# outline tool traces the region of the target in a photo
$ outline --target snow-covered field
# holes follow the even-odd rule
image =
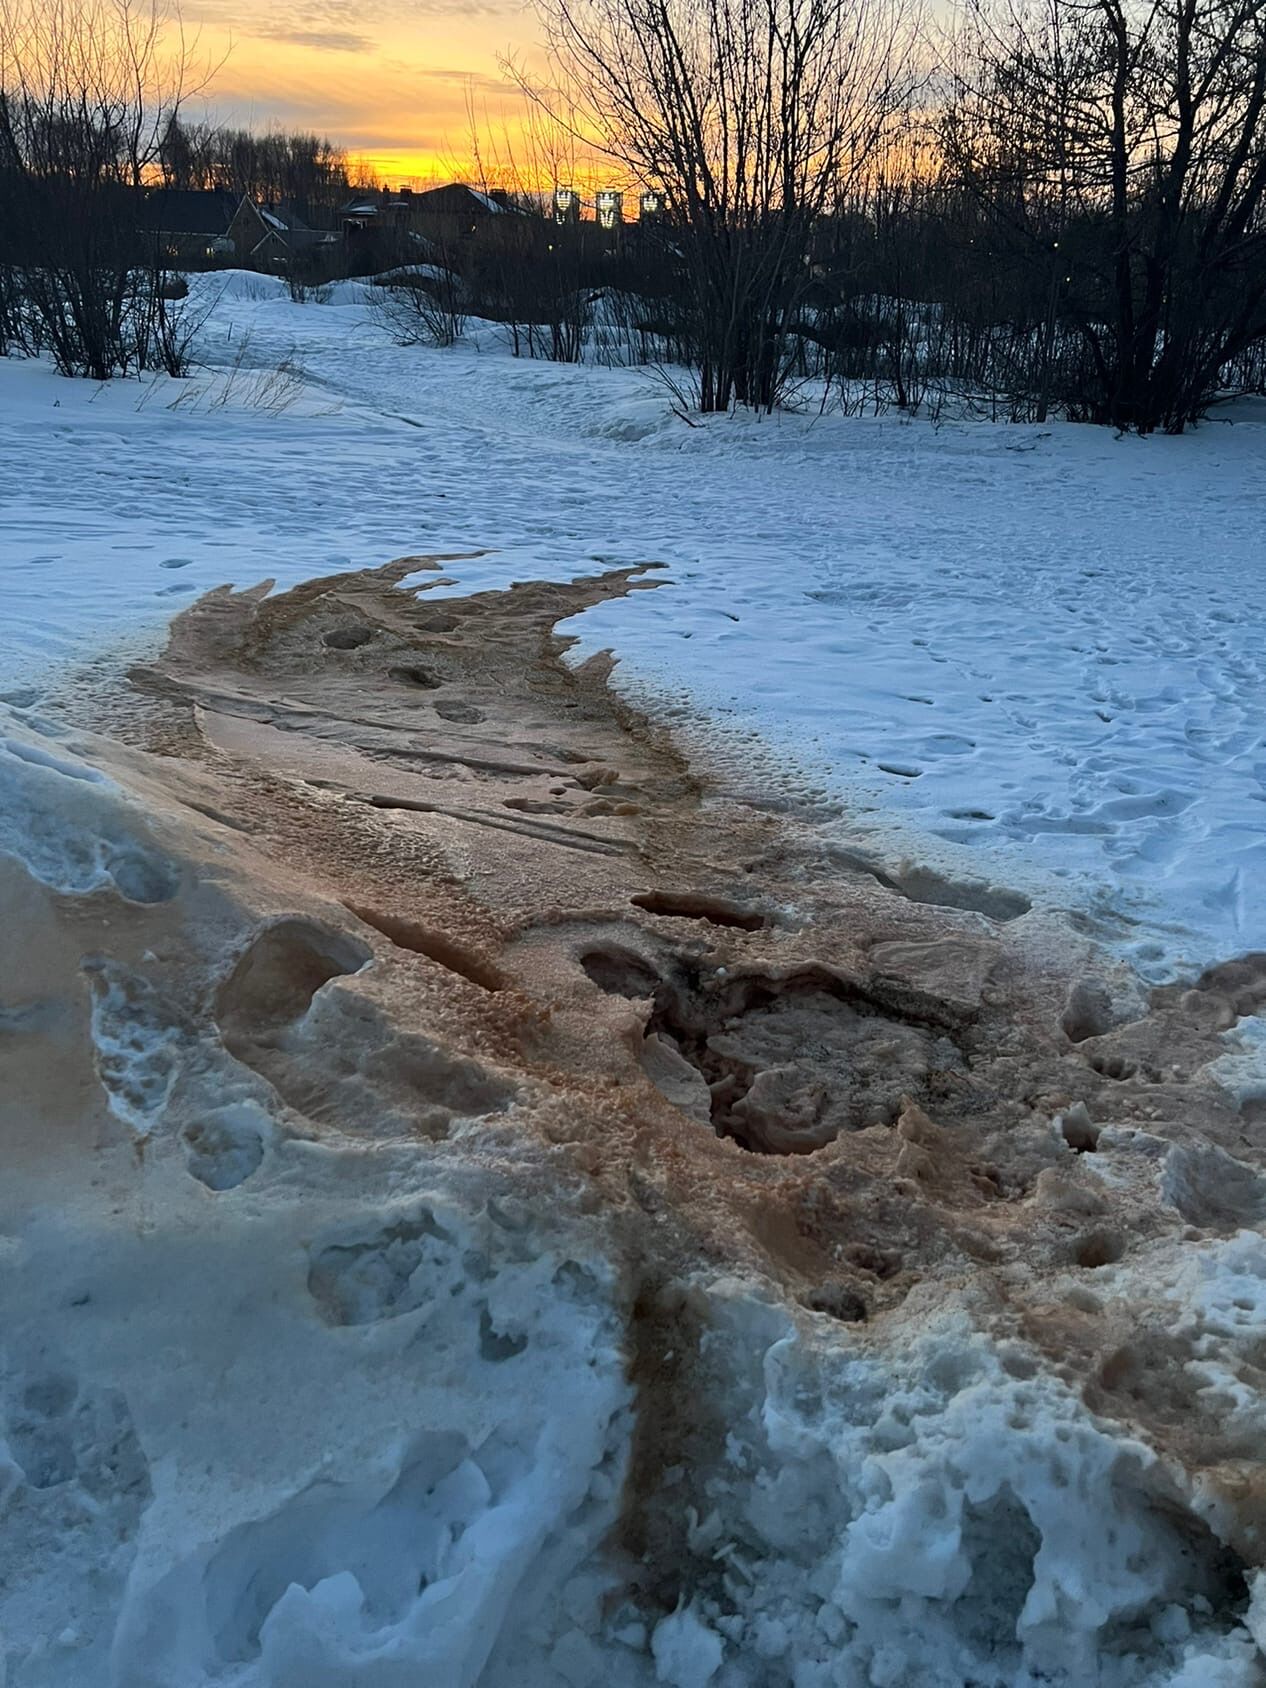
[[[671,709],[748,790],[779,804],[809,792],[838,804],[840,844],[872,859],[1000,885],[1092,915],[1097,932],[1153,979],[1266,944],[1266,900],[1253,893],[1266,868],[1266,593],[1266,416],[1242,405],[1185,439],[1118,439],[1092,429],[792,416],[683,425],[651,378],[637,372],[514,361],[487,325],[449,352],[392,345],[355,283],[338,287],[330,303],[293,304],[278,281],[213,277],[215,303],[201,338],[208,371],[190,382],[80,386],[21,361],[0,362],[1,676],[8,687],[32,683],[44,663],[80,656],[149,628],[212,584],[297,579],[413,552],[487,550],[487,559],[455,569],[456,589],[640,561],[663,563],[663,589],[589,611],[576,626],[580,655],[610,645],[621,658],[618,683]]]

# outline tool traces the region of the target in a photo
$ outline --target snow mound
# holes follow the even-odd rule
[[[189,277],[190,287],[206,297],[226,303],[242,303],[255,304],[271,300],[280,300],[289,296],[288,283],[282,278],[255,271],[231,270],[209,272]]]
[[[1252,1683],[1261,1664],[1249,1635],[1210,1618],[1233,1587],[1244,1607],[1243,1568],[1201,1519],[1174,1509],[1169,1477],[1148,1447],[1093,1419],[1070,1390],[1019,1346],[1000,1347],[932,1293],[877,1344],[862,1337],[843,1345],[834,1331],[796,1332],[775,1309],[754,1306],[748,1287],[722,1285],[712,1301],[691,1382],[730,1423],[725,1468],[685,1476],[686,1542],[705,1590],[657,1651],[676,1658],[700,1621],[727,1640],[727,1658],[765,1661],[723,1678],[737,1683],[784,1679],[815,1688],[847,1684],[1014,1687],[1076,1682],[1111,1688],[1185,1680]],[[1240,1276],[1242,1244],[1232,1244],[1205,1262],[1210,1281]],[[691,1662],[661,1680],[707,1681]],[[1260,1325],[1260,1261],[1249,1268]],[[1202,1331],[1219,1329],[1216,1307],[1199,1320]],[[743,1372],[733,1362],[739,1354],[753,1356]]]
[[[12,1084],[0,1107],[10,1175],[1,1194],[0,1625],[6,1688],[589,1688],[906,1688],[1205,1688],[1249,1688],[1260,1681],[1260,1545],[1243,1492],[1263,1434],[1257,1364],[1266,1341],[1266,1241],[1253,1229],[1183,1247],[1171,1231],[1117,1264],[1109,1247],[1079,1270],[1033,1277],[1020,1267],[928,1277],[868,1323],[846,1299],[809,1311],[766,1274],[726,1272],[689,1242],[691,1219],[639,1172],[624,1203],[600,1199],[585,1173],[597,1133],[614,1129],[597,1090],[553,1092],[506,1035],[467,1035],[496,982],[433,997],[401,948],[160,786],[164,771],[133,756],[97,770],[91,741],[12,723],[0,755],[1,864],[24,951],[41,971],[0,985]],[[1082,1159],[1133,1162],[1197,1222],[1233,1157],[1110,1145],[1106,1129]],[[906,1208],[941,1135],[915,1109],[901,1123]],[[1117,1345],[1077,1377],[1078,1325],[1123,1309]],[[1132,1424],[1129,1402],[1167,1417],[1156,1379],[1169,1379],[1184,1457]],[[682,1158],[695,1130],[707,1154],[742,1155],[683,1114],[672,1116]],[[1070,1215],[1102,1200],[1052,1167]],[[1240,1168],[1238,1212],[1257,1199]]]

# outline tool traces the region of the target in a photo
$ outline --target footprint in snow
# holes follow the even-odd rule
[[[162,569],[173,570],[183,568],[192,564],[193,558],[169,558],[161,561],[159,565]]]
[[[162,596],[180,595],[194,592],[197,588],[191,583],[178,583],[157,590],[155,595]]]

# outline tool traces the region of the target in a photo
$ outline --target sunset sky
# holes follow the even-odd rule
[[[255,128],[282,127],[317,131],[342,145],[393,184],[451,178],[468,160],[467,89],[492,129],[517,125],[521,99],[500,70],[499,57],[533,55],[536,37],[535,18],[520,0],[253,0],[185,0],[180,9],[186,30],[199,32],[199,57],[226,58],[208,95],[211,113],[220,120]]]

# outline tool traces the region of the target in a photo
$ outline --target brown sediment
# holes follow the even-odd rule
[[[1260,1196],[1266,1123],[1244,1115],[1207,1074],[1234,1004],[1260,994],[1261,968],[1250,963],[1148,1001],[1068,926],[1003,888],[958,888],[914,870],[879,874],[841,854],[813,825],[732,798],[691,765],[668,733],[614,695],[603,659],[568,668],[557,623],[599,601],[655,585],[642,568],[435,601],[400,584],[429,560],[411,558],[278,594],[214,592],[179,617],[163,657],[131,675],[135,692],[91,723],[123,739],[172,807],[196,814],[202,874],[237,894],[242,912],[216,1012],[225,1044],[267,1080],[309,1133],[405,1131],[443,1146],[455,1119],[481,1118],[487,1133],[462,1153],[519,1154],[526,1196],[567,1177],[606,1220],[630,1281],[632,1375],[643,1397],[627,1510],[627,1544],[646,1556],[664,1471],[721,1428],[691,1416],[689,1275],[701,1265],[759,1277],[813,1318],[836,1318],[873,1342],[916,1284],[964,1285],[1000,1331],[1023,1338],[1099,1412],[1132,1426],[1178,1467],[1216,1469],[1243,1552],[1258,1540],[1258,1504],[1241,1449],[1187,1388],[1162,1324],[1093,1294],[1101,1270],[1160,1243],[1230,1232]],[[293,1006],[332,978],[357,1011],[327,1048],[295,1050]],[[1216,1177],[1166,1194],[1157,1167],[1174,1150],[1225,1155],[1241,1180],[1221,1207]],[[1109,1156],[1108,1179],[1086,1164]],[[1072,1306],[1069,1278],[1088,1287]]]

